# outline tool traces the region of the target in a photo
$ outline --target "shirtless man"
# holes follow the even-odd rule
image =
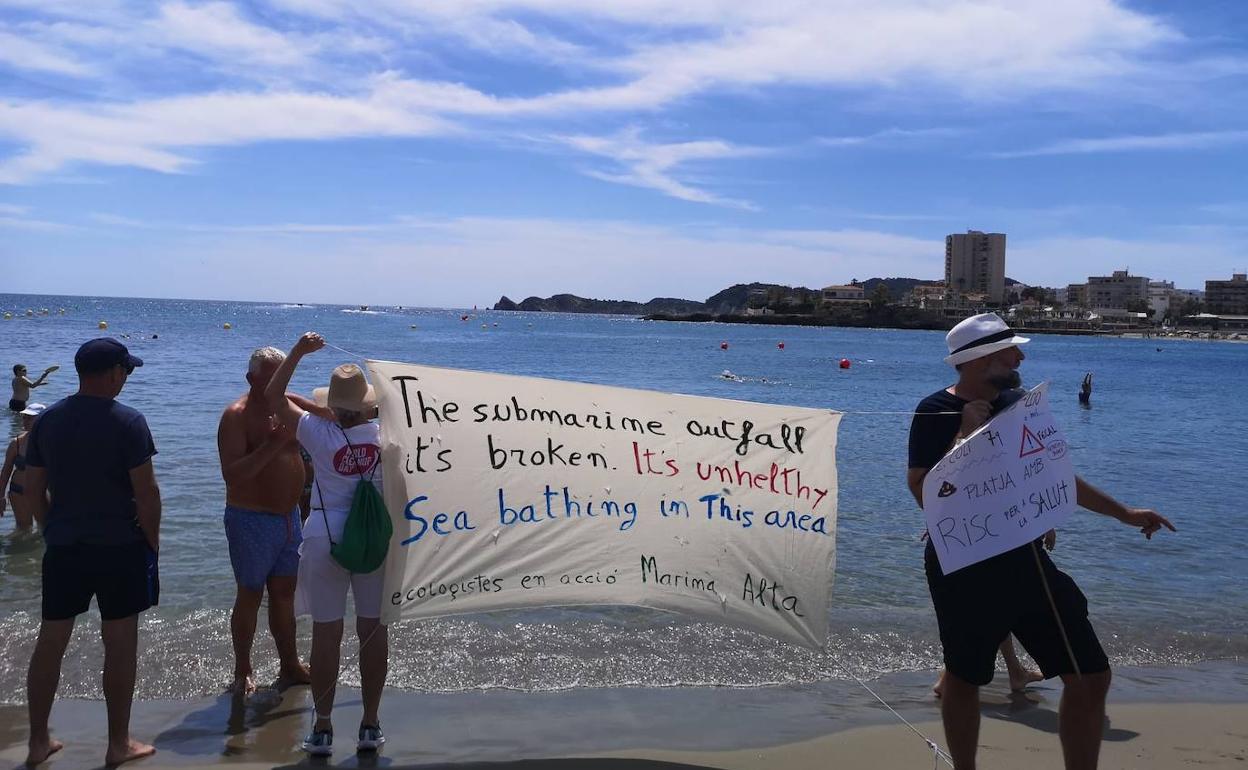
[[[13,412],[20,412],[25,409],[30,396],[30,391],[45,384],[48,377],[60,367],[54,366],[48,367],[39,378],[33,381],[28,378],[26,365],[21,364],[13,365],[12,393],[8,408]]]
[[[259,610],[266,587],[269,593],[268,623],[281,661],[277,687],[308,683],[311,675],[297,655],[294,601],[302,531],[299,503],[305,484],[304,466],[294,434],[277,422],[263,394],[266,386],[286,355],[270,346],[253,352],[246,377],[251,389],[224,411],[219,426],[218,441],[222,473],[226,486],[225,530],[238,591],[230,619],[235,659],[233,693],[245,695],[256,690],[250,656]],[[292,394],[287,395],[300,409],[318,411],[316,405]]]

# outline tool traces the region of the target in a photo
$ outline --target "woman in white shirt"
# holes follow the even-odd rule
[[[315,722],[302,747],[311,755],[331,755],[333,734],[331,718],[339,669],[347,589],[351,590],[355,604],[364,711],[356,751],[376,751],[385,741],[377,714],[388,668],[388,633],[380,619],[385,565],[368,574],[354,574],[341,567],[331,556],[331,545],[340,542],[357,484],[363,479],[382,489],[379,425],[370,421],[377,403],[375,393],[358,366],[348,363],[335,368],[328,388],[315,389],[313,398],[333,411],[335,421],[300,409],[284,396],[291,377],[303,355],[320,350],[325,344],[320,335],[310,332],[303,334],[271,379],[264,393],[281,424],[293,432],[311,459],[314,475],[310,514],[304,526],[299,576],[301,593],[308,598],[313,619],[311,670]]]

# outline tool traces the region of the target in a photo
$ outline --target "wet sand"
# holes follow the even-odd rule
[[[464,768],[574,768],[622,770],[868,767],[883,768],[932,767],[935,756],[922,739],[868,696],[859,697],[838,683],[746,689],[711,688],[585,689],[551,693],[489,692],[445,694],[389,693],[381,711],[389,742],[379,757],[355,756],[354,737],[360,714],[359,692],[343,689],[335,713],[338,743],[331,761],[309,760],[297,748],[309,722],[307,688],[260,692],[245,701],[223,695],[214,699],[136,702],[132,729],[138,739],[154,742],[160,753],[130,767],[263,768],[298,766]],[[1248,767],[1248,668],[1234,662],[1183,668],[1124,670],[1111,697],[1101,768]],[[1061,687],[1044,684],[1014,696],[995,683],[983,691],[982,768],[1060,768],[1056,709]],[[100,767],[104,751],[105,711],[100,701],[63,700],[53,710],[53,733],[68,745],[47,767],[63,770]],[[928,696],[929,672],[918,672],[869,683],[924,735],[944,745],[936,703]],[[0,706],[0,767],[17,767],[25,755],[26,723],[22,705]]]

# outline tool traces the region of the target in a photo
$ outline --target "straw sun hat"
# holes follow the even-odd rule
[[[348,363],[336,367],[332,372],[329,387],[313,389],[313,399],[320,405],[352,412],[365,412],[378,405],[374,387],[368,383],[362,370],[357,365]]]

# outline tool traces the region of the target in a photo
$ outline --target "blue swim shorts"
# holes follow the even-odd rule
[[[299,548],[303,538],[298,506],[286,515],[258,512],[226,505],[224,516],[224,522],[231,562],[236,582],[248,590],[258,591],[263,589],[269,577],[297,576],[299,563]]]

